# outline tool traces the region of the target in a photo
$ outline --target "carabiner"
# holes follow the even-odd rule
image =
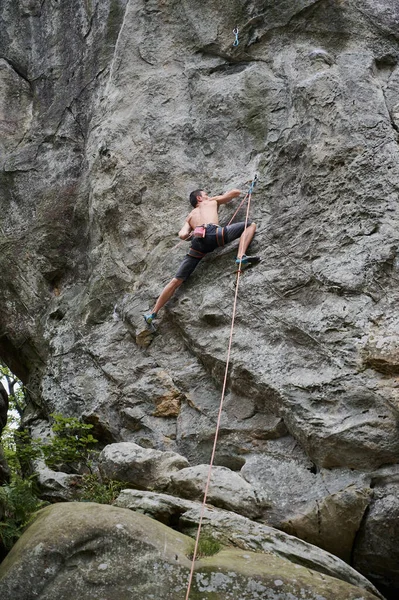
[[[239,43],[238,36],[239,30],[238,32],[238,27],[236,27],[233,29],[233,33],[235,36],[235,41],[233,42],[233,46],[237,47]]]
[[[254,188],[258,181],[258,176],[259,175],[255,174],[248,191],[248,195],[252,194]]]

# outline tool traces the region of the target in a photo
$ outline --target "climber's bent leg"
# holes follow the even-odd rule
[[[251,223],[245,230],[241,236],[237,256],[237,258],[241,258],[242,256],[246,254],[246,251],[252,240],[255,234],[256,230],[256,223]]]
[[[188,278],[198,265],[202,257],[198,258],[187,255],[183,260],[175,276],[165,287],[157,300],[152,312],[144,317],[147,323],[149,323],[156,318],[159,311],[172,297],[176,291]]]
[[[180,278],[175,277],[165,286],[158,299],[153,309],[152,313],[156,316],[160,309],[165,305],[167,301],[171,299],[184,280]]]

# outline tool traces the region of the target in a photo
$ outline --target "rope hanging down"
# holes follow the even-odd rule
[[[223,406],[226,388],[231,351],[233,334],[236,311],[240,276],[241,272],[241,259],[238,267],[232,318],[227,354],[223,385],[217,420],[214,442],[209,466],[208,473],[200,515],[196,539],[194,548],[191,568],[189,578],[187,591],[185,600],[189,599],[193,576],[201,529],[210,482],[212,469],[214,461],[218,436],[220,427]],[[253,180],[244,200],[248,199],[245,222],[244,235],[247,228],[252,192],[258,179],[256,174]]]

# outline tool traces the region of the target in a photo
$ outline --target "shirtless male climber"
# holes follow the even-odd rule
[[[225,204],[240,195],[240,190],[234,189],[218,196],[209,197],[204,190],[198,189],[190,193],[190,203],[193,207],[182,228],[179,232],[179,237],[183,240],[192,239],[191,245],[187,255],[182,262],[175,276],[165,287],[161,293],[151,313],[144,315],[145,322],[149,325],[156,319],[159,311],[174,294],[179,287],[191,274],[206,254],[240,237],[236,265],[241,265],[241,269],[245,269],[259,262],[260,258],[256,256],[247,256],[246,251],[254,236],[256,229],[256,224],[252,223],[245,228],[245,221],[223,227],[219,227],[218,209],[220,204]]]

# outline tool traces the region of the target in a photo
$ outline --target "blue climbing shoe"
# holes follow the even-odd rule
[[[150,313],[144,315],[144,319],[147,324],[151,326],[152,324],[153,326],[153,322],[157,317],[157,313]]]
[[[242,269],[240,270],[244,270],[255,265],[259,263],[260,261],[261,260],[259,256],[251,256],[243,255],[241,259],[239,258],[236,259],[236,265]]]

